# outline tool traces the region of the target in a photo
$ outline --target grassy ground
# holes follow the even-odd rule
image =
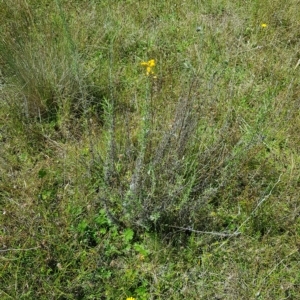
[[[249,1],[176,1],[120,1],[9,0],[1,3],[0,78],[0,299],[150,299],[300,299],[300,281],[299,263],[300,231],[299,174],[300,150],[299,81],[300,61],[299,44],[300,14],[297,0]]]

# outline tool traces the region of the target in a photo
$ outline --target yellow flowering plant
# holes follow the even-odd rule
[[[137,300],[135,298],[131,297],[127,298],[125,299],[127,300]]]
[[[153,66],[154,68],[156,64],[154,59],[152,59],[147,62],[143,62],[139,63],[142,64],[140,65],[146,67],[146,74],[147,76],[151,75],[149,74],[154,75]]]
[[[266,28],[268,25],[266,23],[262,23],[261,26],[262,28]]]

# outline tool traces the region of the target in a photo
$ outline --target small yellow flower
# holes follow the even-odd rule
[[[262,23],[261,26],[262,28],[266,28],[268,25],[266,23]]]
[[[127,300],[135,300],[135,298],[131,297],[127,298],[125,299]]]
[[[145,67],[146,67],[146,73],[148,77],[151,73],[152,75],[154,74],[153,67],[155,67],[156,63],[155,65],[155,61],[156,60],[152,59],[147,62],[141,62],[141,65]]]
[[[149,60],[148,63],[149,67],[154,67],[155,65],[155,60],[153,59]]]

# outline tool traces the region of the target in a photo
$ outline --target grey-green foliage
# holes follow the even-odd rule
[[[209,207],[209,203],[216,195],[224,184],[217,181],[222,178],[224,169],[223,158],[219,152],[223,151],[224,145],[220,138],[209,146],[205,151],[200,151],[198,143],[201,138],[200,121],[200,115],[195,108],[197,98],[190,95],[185,98],[179,98],[172,125],[159,133],[159,138],[154,142],[150,119],[152,109],[148,98],[142,110],[142,119],[136,154],[133,161],[125,161],[128,165],[124,167],[131,175],[127,184],[120,182],[118,188],[105,179],[107,187],[110,191],[118,189],[110,201],[110,213],[115,213],[114,208],[118,207],[122,213],[119,217],[132,226],[140,226],[150,229],[153,225],[162,227],[166,225],[205,227],[203,219]],[[121,149],[114,133],[113,120],[114,116],[109,102],[105,109],[106,122],[109,127],[108,131],[106,165],[104,177],[108,178],[108,173],[115,174],[114,164],[116,157],[115,149]]]
[[[8,2],[4,4],[7,15],[6,24],[2,23],[2,28],[5,32],[0,41],[0,59],[2,66],[3,75],[6,77],[7,83],[11,85],[13,91],[18,91],[17,98],[15,93],[10,97],[6,97],[8,104],[13,108],[15,112],[19,111],[19,114],[31,119],[44,119],[55,118],[60,110],[65,116],[69,110],[82,110],[86,109],[86,89],[84,81],[84,75],[80,69],[79,56],[77,52],[75,43],[71,36],[70,32],[61,7],[58,4],[57,7],[50,5],[47,14],[43,10],[42,12],[25,3],[18,2],[15,6]],[[18,22],[14,21],[18,18]]]

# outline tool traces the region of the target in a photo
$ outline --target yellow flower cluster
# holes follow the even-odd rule
[[[156,63],[155,65],[155,61],[156,60],[152,59],[147,62],[141,62],[141,66],[147,67],[146,68],[146,73],[148,77],[151,73],[152,76],[154,74],[153,67],[155,67]]]
[[[131,297],[127,298],[125,299],[127,300],[135,300],[135,298]]]
[[[262,28],[266,28],[268,25],[266,23],[262,23],[261,26]]]

